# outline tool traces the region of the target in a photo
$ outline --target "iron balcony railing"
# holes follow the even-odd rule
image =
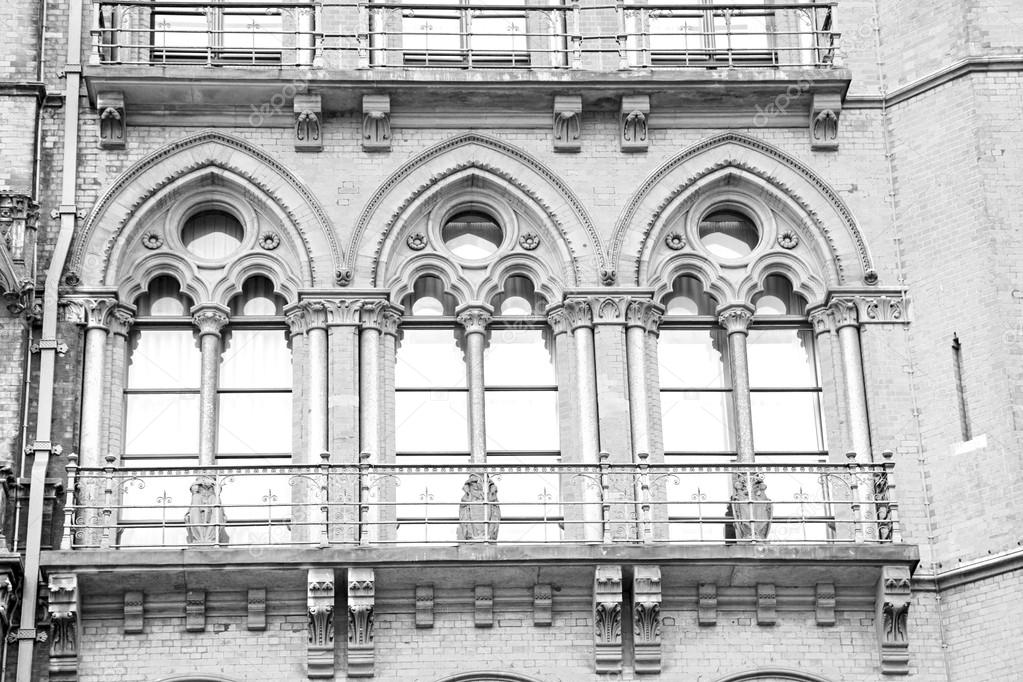
[[[180,547],[399,545],[633,543],[723,544],[736,543],[815,544],[901,542],[891,453],[880,463],[858,464],[852,456],[846,464],[740,464],[674,465],[648,464],[645,455],[638,464],[613,464],[605,453],[598,465],[372,465],[365,454],[361,464],[334,464],[327,455],[315,466],[120,468],[110,456],[104,468],[80,468],[74,455],[69,458],[62,547],[66,549]]]
[[[833,30],[832,15],[837,3],[811,0],[780,2],[764,0],[657,2],[549,1],[537,3],[477,0],[362,2],[335,0],[272,2],[237,0],[95,0],[93,7],[91,64],[342,68],[581,69],[598,70],[666,68],[835,67],[839,34]]]

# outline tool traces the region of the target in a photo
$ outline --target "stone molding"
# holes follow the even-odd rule
[[[144,632],[144,593],[140,591],[129,591],[124,594],[123,632],[127,634],[138,634]]]
[[[534,585],[533,592],[533,622],[535,626],[550,626],[553,622],[553,589],[551,584],[546,583]]]
[[[756,587],[756,597],[757,601],[756,610],[757,624],[763,626],[771,626],[777,624],[777,595],[775,585],[766,583],[758,583]]]
[[[188,590],[186,594],[186,602],[185,606],[186,620],[186,631],[191,632],[203,632],[206,628],[206,594],[205,590]]]
[[[246,611],[246,626],[249,631],[262,631],[266,629],[267,625],[266,615],[267,595],[267,590],[264,588],[257,588],[247,590]]]
[[[699,625],[704,626],[715,625],[717,622],[717,610],[718,606],[717,585],[712,583],[699,583],[697,590],[697,619]]]
[[[835,609],[836,604],[835,587],[833,583],[817,583],[815,590],[815,619],[818,626],[833,626],[837,623]]]
[[[598,674],[616,674],[622,672],[622,610],[623,604],[622,581],[622,568],[617,565],[598,565],[595,570],[593,601],[595,636],[595,669]]]
[[[347,586],[348,602],[347,661],[347,677],[372,677],[374,673],[374,637],[375,581],[374,568],[349,568]]]

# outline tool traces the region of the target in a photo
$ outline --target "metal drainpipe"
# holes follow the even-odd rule
[[[58,291],[62,272],[75,227],[78,146],[79,103],[81,80],[81,67],[83,0],[70,0],[68,14],[63,161],[59,232],[46,275],[43,302],[36,436],[31,448],[34,454],[32,471],[26,534],[25,569],[21,600],[20,629],[31,632],[36,628],[36,606],[38,593],[43,514],[46,474],[52,448],[51,439],[55,365],[57,350],[57,335]],[[35,637],[19,640],[17,682],[31,682]]]

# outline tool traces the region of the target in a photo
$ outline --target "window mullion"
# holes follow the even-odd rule
[[[462,308],[457,317],[458,321],[465,328],[465,348],[469,406],[470,455],[472,463],[486,463],[485,399],[484,366],[484,349],[486,341],[487,326],[492,320],[492,308],[484,305],[475,305]]]
[[[222,348],[221,341],[221,332],[229,320],[227,308],[214,304],[205,304],[196,308],[193,314],[193,322],[199,331],[201,359],[200,398],[200,429],[199,462],[201,466],[212,466],[215,462],[216,454],[217,420],[219,372]]]

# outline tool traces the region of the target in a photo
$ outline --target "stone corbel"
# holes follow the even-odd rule
[[[813,98],[809,130],[811,149],[815,151],[826,151],[837,150],[839,146],[839,122],[842,105],[842,97],[837,94],[815,94]]]
[[[476,627],[493,627],[493,587],[488,585],[476,585],[474,591],[474,623]]]
[[[78,679],[78,659],[80,635],[79,620],[80,611],[78,582],[76,574],[58,573],[49,575],[48,586],[49,597],[48,610],[50,618],[50,629],[49,680],[68,682]]]
[[[836,602],[835,587],[833,583],[817,583],[816,587],[815,606],[815,611],[816,623],[820,626],[834,626],[836,622],[835,606]]]
[[[619,565],[602,565],[596,567],[594,586],[595,650],[595,669],[598,674],[620,673],[622,668],[622,571]]]
[[[127,634],[138,634],[144,632],[144,593],[140,591],[125,592],[123,606],[124,610],[123,617],[123,631]]]
[[[577,95],[568,96],[564,95],[557,95],[554,100],[553,123],[553,148],[555,152],[578,152],[581,148],[581,127],[582,97]]]
[[[188,590],[186,596],[186,631],[191,632],[204,632],[206,625],[205,619],[206,603],[206,592],[203,590]]]
[[[634,669],[636,673],[660,673],[661,669],[661,572],[659,567],[642,565],[634,567],[634,604],[633,608],[634,628]]]
[[[123,93],[119,91],[98,92],[97,99],[97,106],[99,130],[99,147],[105,149],[125,149],[127,136],[125,101]]]
[[[334,621],[335,577],[333,569],[308,569],[307,581],[308,642],[307,649],[307,677],[311,679],[334,678]]]
[[[551,626],[553,621],[552,615],[553,597],[552,585],[548,584],[535,584],[533,592],[533,621],[535,626]]]
[[[13,614],[13,608],[15,604],[14,575],[10,569],[0,569],[0,629],[0,633],[5,639],[0,641],[6,641],[6,636],[10,633],[11,621]],[[0,551],[6,550],[3,546]]]
[[[776,587],[772,584],[757,584],[756,589],[757,594],[756,613],[758,625],[765,626],[775,625],[777,621],[777,613],[776,608],[777,604]]]
[[[316,93],[295,94],[293,105],[295,122],[294,127],[294,142],[296,151],[318,152],[323,150],[322,137],[322,102],[320,94]]]
[[[389,95],[363,95],[362,146],[365,151],[390,151],[392,138],[390,115],[391,115]]]
[[[422,585],[415,588],[415,626],[418,628],[432,628],[434,624],[434,589],[432,585]]]
[[[374,570],[369,568],[350,568],[348,572],[348,630],[347,673],[348,677],[372,677],[374,673],[374,631],[375,581]]]
[[[697,616],[699,625],[704,626],[716,625],[717,620],[717,610],[718,604],[717,589],[717,585],[712,583],[701,583],[698,587],[698,607]]]
[[[911,600],[911,584],[909,568],[904,566],[884,566],[878,585],[878,592],[875,618],[878,632],[881,672],[885,675],[908,675],[909,669],[908,616]]]
[[[39,213],[38,204],[28,195],[6,192],[0,192],[0,246],[5,247],[13,264],[23,264],[28,251],[27,245],[35,242],[34,235],[37,228]],[[17,276],[13,273],[9,273],[6,278],[12,278],[12,287]]]
[[[266,588],[250,589],[247,593],[247,629],[251,631],[260,631],[265,630],[267,626],[266,615]]]
[[[648,121],[650,113],[650,101],[648,95],[638,95],[636,96],[624,96],[621,101],[619,131],[621,150],[625,152],[639,152],[646,151],[649,146]]]

